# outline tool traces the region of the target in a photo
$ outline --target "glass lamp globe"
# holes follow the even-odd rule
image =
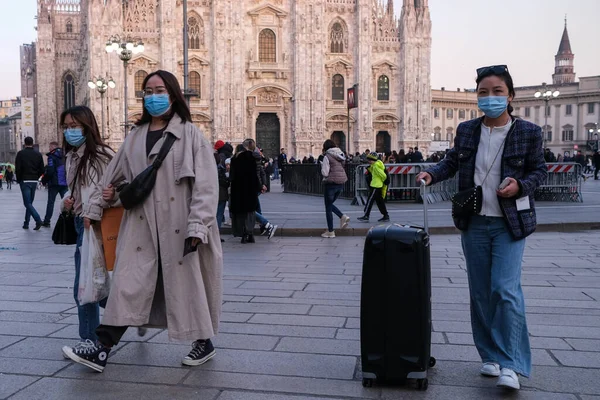
[[[88,82],[88,86],[90,89],[94,89],[96,85],[94,82],[90,81]]]
[[[115,82],[111,79],[110,79],[108,83],[108,86],[111,88],[115,88],[116,86]]]
[[[555,90],[552,94],[552,96],[556,98],[557,97],[559,96],[560,92],[557,90],[556,92]]]
[[[542,97],[541,96],[542,93],[538,91],[538,92],[535,93],[534,96],[536,98]]]

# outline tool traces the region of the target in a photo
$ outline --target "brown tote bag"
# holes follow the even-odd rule
[[[108,208],[103,210],[103,216],[101,222],[101,227],[103,247],[106,265],[108,272],[113,270],[116,258],[116,248],[119,231],[124,211],[124,207],[117,207],[115,208]]]

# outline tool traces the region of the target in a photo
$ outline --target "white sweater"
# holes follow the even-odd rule
[[[504,217],[498,199],[496,191],[502,180],[501,175],[502,154],[504,147],[505,139],[512,125],[512,121],[505,126],[489,128],[482,123],[481,128],[481,136],[476,156],[475,173],[474,177],[475,185],[482,185],[483,201],[480,215],[494,217]],[[486,181],[483,183],[488,170],[490,171]]]

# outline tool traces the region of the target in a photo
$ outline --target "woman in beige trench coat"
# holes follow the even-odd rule
[[[158,171],[155,185],[149,197],[141,204],[125,212],[120,228],[112,286],[101,325],[97,328],[98,341],[95,346],[69,352],[69,358],[102,373],[111,347],[117,344],[129,326],[167,327],[170,340],[193,341],[192,350],[181,362],[186,365],[200,365],[214,356],[215,352],[210,338],[216,334],[219,324],[222,296],[222,250],[216,219],[218,196],[218,178],[211,145],[191,122],[191,116],[175,76],[165,71],[156,71],[145,78],[143,85],[144,95],[144,112],[136,127],[129,133],[117,155],[111,162],[84,212],[84,217],[97,221],[102,218],[102,210],[118,198],[114,188],[125,182],[130,182],[153,162],[168,134],[177,138]],[[193,244],[198,244],[198,251],[184,256],[184,242],[190,237]]]

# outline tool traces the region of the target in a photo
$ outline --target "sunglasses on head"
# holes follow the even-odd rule
[[[476,70],[478,78],[479,77],[483,75],[490,74],[500,75],[505,73],[509,71],[508,70],[507,65],[497,65],[493,66],[488,66],[479,68]]]

